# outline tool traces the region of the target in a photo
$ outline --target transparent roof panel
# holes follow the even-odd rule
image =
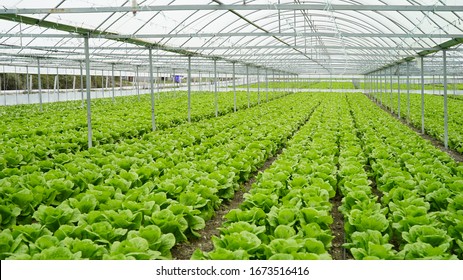
[[[461,0],[334,0],[314,1],[292,0],[192,0],[50,0],[46,1],[26,0],[2,0],[3,9],[0,14],[0,61],[4,61],[8,56],[64,60],[79,62],[84,58],[83,35],[89,34],[91,62],[102,67],[116,63],[130,67],[147,67],[148,46],[153,47],[156,63],[165,67],[172,66],[186,68],[186,55],[192,55],[195,67],[212,67],[211,59],[219,59],[228,72],[232,62],[298,74],[322,73],[347,74],[364,74],[397,62],[406,58],[438,50],[441,45],[455,49],[463,40],[463,4]],[[460,59],[460,51],[448,59]],[[457,40],[448,46],[447,41]]]

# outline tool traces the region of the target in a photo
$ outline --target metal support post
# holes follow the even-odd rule
[[[4,99],[4,106],[6,106],[6,88],[5,88],[3,93]],[[0,94],[2,90],[2,78],[0,75]]]
[[[122,72],[121,70],[119,74],[120,78],[120,96],[122,96],[123,88],[123,83]]]
[[[202,91],[202,76],[200,71],[199,74],[199,91]]]
[[[275,72],[276,71],[272,70],[272,80],[273,84],[272,89],[273,96],[271,97],[275,98],[276,85],[275,78]]]
[[[246,65],[246,75],[247,91],[248,107],[249,109],[250,107],[250,87],[249,82],[250,84],[249,77],[249,67],[250,66]]]
[[[104,70],[102,70],[101,73],[101,82],[102,90],[103,98],[105,97],[104,94],[105,93],[104,90],[105,90],[104,85]]]
[[[390,70],[390,99],[391,107],[392,109],[393,97],[393,68],[391,65]],[[398,113],[400,119],[400,93],[398,96]],[[392,110],[391,111],[392,113]]]
[[[85,53],[86,76],[86,81],[87,103],[87,115],[88,137],[88,148],[92,148],[92,133],[91,112],[91,98],[90,94],[91,84],[90,65],[89,46],[89,37],[88,35],[84,37]]]
[[[383,88],[383,80],[381,76],[382,75],[382,71],[380,69],[379,73],[379,77],[378,75],[380,86],[380,104],[383,105],[383,93],[384,89]],[[391,105],[392,107],[392,104]]]
[[[407,61],[407,95],[407,122],[409,122],[410,118],[410,61]]]
[[[421,77],[421,120],[422,128],[421,126],[422,134],[426,133],[425,132],[425,120],[424,115],[425,111],[424,104],[424,89],[425,91],[424,84],[424,56],[422,56],[420,57],[421,63],[420,71]]]
[[[140,100],[140,94],[139,79],[139,65],[136,65],[136,79],[135,77],[136,81],[135,83],[136,87],[136,91],[138,99],[139,102]]]
[[[260,77],[259,68],[257,68],[257,79],[258,95],[258,103],[260,106]]]
[[[39,95],[40,111],[43,111],[42,91],[41,76],[41,70],[40,59],[37,59],[38,77],[38,87]]]
[[[155,113],[155,109],[154,90],[153,71],[152,51],[151,47],[150,49],[149,47],[149,67],[150,81],[150,85],[151,105],[151,110],[152,126],[152,130],[155,131],[156,130]]]
[[[387,75],[387,70],[385,67],[384,72],[384,98],[387,98],[387,79],[388,73]],[[392,95],[391,93],[389,97],[390,101],[389,99],[390,107],[390,111],[393,112],[393,100]]]
[[[333,90],[332,85],[332,74],[330,71],[330,92],[334,91]]]
[[[270,101],[269,100],[268,95],[269,89],[268,74],[268,69],[266,69],[265,72],[266,89],[266,102]]]
[[[115,64],[113,63],[110,65],[112,66],[112,70],[111,75],[112,75],[111,79],[112,93],[112,101],[115,102],[115,77],[114,72]]]
[[[232,63],[233,68],[231,69],[233,69],[232,76],[233,76],[232,79],[233,84],[234,100],[234,112],[238,111],[237,110],[237,101],[236,84],[236,79],[235,66],[235,62]]]
[[[443,52],[443,76],[444,96],[444,145],[447,150],[448,147],[448,104],[447,95],[448,91],[447,76],[447,50],[445,49],[441,52]]]
[[[398,115],[400,119],[400,101],[401,91],[400,70],[400,63],[398,66],[398,77],[397,75],[398,83]]]
[[[214,59],[214,89],[215,107],[215,116],[218,117],[218,96],[217,89],[218,91],[217,84],[217,61],[218,60]]]
[[[188,56],[188,78],[187,82],[188,92],[188,106],[188,122],[191,122],[191,56]]]
[[[156,69],[156,81],[157,95],[158,101],[160,98],[160,70],[158,66]]]
[[[54,91],[57,95],[57,100],[59,103],[60,99],[59,92],[58,86],[59,88],[58,82],[59,84],[58,68],[57,71],[57,75],[55,76],[54,83]]]
[[[84,85],[83,70],[82,61],[79,62],[80,68],[80,82],[81,98],[81,103],[82,109],[84,106]]]
[[[29,77],[29,73],[28,69],[29,70],[28,66],[26,66],[26,88],[28,104],[30,104],[30,92]]]

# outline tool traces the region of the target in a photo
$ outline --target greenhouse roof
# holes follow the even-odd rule
[[[75,68],[84,58],[84,37],[89,36],[91,68],[107,68],[114,64],[119,69],[131,69],[148,66],[147,56],[150,48],[154,56],[154,67],[166,69],[187,69],[187,56],[191,57],[194,71],[211,71],[214,59],[223,73],[230,73],[233,64],[243,74],[245,65],[251,66],[252,71],[270,71],[295,74],[364,74],[445,49],[449,49],[449,65],[462,65],[462,52],[458,47],[463,41],[463,6],[461,0],[369,0],[281,1],[257,0],[253,1],[159,0],[49,0],[45,1],[25,0],[4,0],[0,12],[0,59],[2,65],[28,65],[38,58],[47,61],[47,65]]]

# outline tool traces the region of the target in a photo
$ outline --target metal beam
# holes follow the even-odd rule
[[[257,46],[214,46],[192,47],[185,47],[185,50],[239,50],[250,49],[250,50],[263,49],[321,49],[321,48],[341,50],[363,50],[402,51],[438,51],[442,48],[432,47],[428,48],[424,47],[396,47],[374,46],[326,46],[314,45],[309,47],[307,46],[298,46],[290,45],[292,46],[282,45],[261,45]]]
[[[188,33],[158,34],[133,34],[123,35],[125,34],[118,35],[96,36],[94,38],[120,39],[127,38],[150,38],[154,39],[165,38],[205,38],[216,37],[214,38],[223,37],[272,37],[276,36],[283,37],[323,37],[338,38],[342,37],[349,38],[462,38],[463,34],[441,34],[433,33],[435,34],[407,33],[396,34],[390,33],[348,33],[342,32],[338,33],[328,32],[313,32],[309,33],[305,32],[270,32],[266,33],[260,32],[225,32],[223,33]],[[20,37],[22,34],[9,34],[6,37]],[[29,33],[26,37],[33,37]]]
[[[0,20],[4,20],[21,23],[34,26],[37,26],[54,30],[62,31],[70,33],[79,34],[83,37],[96,36],[102,36],[119,35],[119,34],[110,32],[79,27],[50,21],[42,20],[36,18],[23,16],[16,13],[4,13],[4,11],[9,9],[0,10]],[[220,55],[206,55],[201,53],[189,51],[184,48],[174,48],[157,43],[145,41],[140,39],[134,39],[130,38],[120,39],[113,39],[113,40],[126,43],[148,48],[161,50],[187,56],[201,57],[209,59],[221,60],[228,62],[238,62],[249,64],[244,61],[231,60],[225,57],[221,57]],[[116,7],[120,9],[124,7]],[[257,64],[252,66],[258,66]]]
[[[290,11],[296,10],[339,11],[378,11],[431,12],[454,12],[463,11],[463,6],[459,5],[367,5],[355,5],[333,4],[329,5],[323,4],[246,4],[244,5],[238,4],[232,5],[160,5],[140,6],[134,7],[130,6],[106,7],[81,7],[59,8],[14,8],[16,9],[5,8],[0,10],[0,14],[57,14],[80,13],[116,13],[166,11],[223,11],[232,10],[239,11],[243,10],[248,11],[258,11],[262,10],[271,11],[285,10]]]
[[[413,56],[408,56],[403,58],[398,61],[394,62],[394,64],[400,64],[400,63],[414,60],[416,56],[422,57],[430,55],[435,53],[444,49],[448,51],[452,49],[449,48],[454,47],[463,44],[463,38],[455,38],[450,40],[449,40],[438,45],[432,48],[426,49],[428,50],[423,50],[419,52],[415,55]],[[366,73],[367,74],[368,74],[376,70],[376,69]],[[388,65],[387,65],[382,67],[388,67]],[[460,50],[455,50],[458,51]]]

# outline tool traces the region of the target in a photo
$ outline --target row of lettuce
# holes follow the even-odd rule
[[[213,238],[214,249],[209,252],[196,251],[192,259],[328,259],[334,232],[329,231],[332,220],[332,199],[337,191],[343,198],[339,210],[344,215],[345,245],[354,259],[463,259],[463,166],[455,162],[446,154],[440,151],[379,109],[364,96],[358,95],[344,96],[337,94],[324,102],[309,121],[295,136],[272,166],[260,175],[239,209],[230,211],[226,216],[227,220],[220,229],[220,236]]]
[[[313,259],[331,259],[328,251],[331,245],[332,236],[330,225],[333,221],[330,213],[332,206],[330,199],[335,196],[336,180],[336,142],[332,140],[336,137],[336,120],[328,117],[335,112],[333,107],[324,102],[315,112],[309,121],[288,143],[287,147],[270,168],[261,173],[245,198],[239,209],[232,210],[226,215],[227,221],[220,230],[220,237],[213,237],[214,250],[207,252],[196,251],[193,255],[193,259]]]
[[[424,115],[425,133],[441,141],[444,141],[444,100],[443,96],[426,94],[424,97]],[[449,144],[449,148],[453,149],[463,154],[463,113],[461,109],[463,98],[458,95],[448,95],[448,122]],[[401,118],[409,121],[414,127],[421,129],[421,94],[414,94],[400,93],[400,104]],[[388,93],[378,94],[374,95],[376,99],[394,113],[398,114],[399,98],[398,93]]]
[[[463,183],[463,165],[457,163],[445,153],[435,147],[399,122],[395,121],[373,104],[354,99],[351,103],[358,130],[372,171],[372,175],[376,182],[378,190],[382,193],[381,204],[387,210],[386,215],[390,225],[382,231],[383,236],[391,235],[396,248],[399,252],[395,257],[409,259],[450,259],[462,256],[462,239]],[[394,251],[390,250],[390,255],[394,256]]]
[[[308,118],[321,99],[321,95],[294,94],[250,109],[227,115],[145,134],[142,139],[133,139],[114,144],[107,144],[75,153],[69,153],[51,160],[52,165],[32,165],[27,168],[16,167],[17,173],[0,179],[0,212],[1,216],[0,259],[160,259],[171,258],[171,248],[176,244],[198,236],[198,232],[213,215],[223,200],[232,198],[236,189],[289,139]]]
[[[331,89],[355,89],[354,83],[350,80],[336,80],[332,81],[326,80],[316,80],[298,79],[300,80],[276,81],[272,81],[268,82],[268,87],[272,89],[297,89],[295,90],[304,89],[318,89],[322,90]],[[267,85],[265,81],[258,82],[250,84],[250,88],[256,89],[259,88],[266,91]],[[248,85],[241,85],[240,88],[246,88]]]
[[[4,113],[1,117],[0,132],[0,172],[8,168],[36,165],[41,161],[50,161],[68,154],[88,149],[86,110],[79,108],[79,102],[68,102],[56,104],[49,104],[50,108],[41,113],[36,105],[19,106],[3,108]],[[119,97],[115,103],[109,100],[95,100],[93,106],[93,141],[94,145],[113,143],[133,138],[138,138],[151,131],[151,113],[149,96],[144,94],[139,102],[136,97]],[[188,107],[186,93],[179,93],[177,98],[161,98],[156,104],[155,112],[157,129],[165,129],[187,122],[187,111]],[[215,116],[214,101],[214,95],[210,93],[195,93],[192,98],[191,109],[191,121],[197,121]],[[218,107],[220,116],[234,111],[234,96],[232,92],[220,93]],[[248,108],[246,92],[237,92],[237,110]],[[249,104],[254,107],[258,102],[257,95],[253,93]],[[269,100],[282,96],[282,93],[269,95]],[[260,99],[261,103],[268,99]]]
[[[105,145],[50,160],[52,164],[18,168],[0,180],[0,212],[1,216],[0,259],[171,259],[171,248],[177,243],[200,237],[198,233],[223,201],[231,198],[242,183],[282,146],[287,146],[271,167],[259,174],[241,206],[226,215],[227,220],[220,229],[220,236],[213,238],[214,249],[209,252],[195,251],[192,259],[330,259],[333,239],[333,198],[337,195],[343,197],[339,210],[344,216],[345,247],[354,259],[463,259],[463,166],[421,138],[360,94],[295,94],[248,110],[146,134],[141,138]]]

